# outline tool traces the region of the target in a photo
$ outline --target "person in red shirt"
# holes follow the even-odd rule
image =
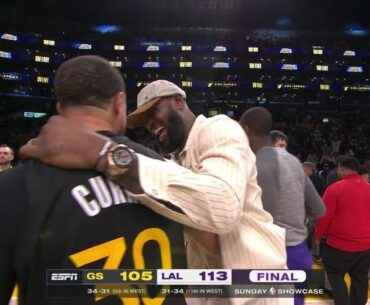
[[[328,236],[327,245],[324,249],[322,254],[324,266],[330,283],[332,287],[333,297],[335,305],[364,305],[367,303],[368,281],[368,275],[370,260],[370,185],[364,181],[358,173],[359,167],[359,162],[354,158],[350,156],[340,156],[337,161],[337,171],[341,180],[329,186],[325,192],[323,198],[326,208],[326,214],[318,220],[315,235],[316,242],[320,240],[325,233]],[[349,295],[344,279],[345,273],[349,273],[351,280],[351,286]]]

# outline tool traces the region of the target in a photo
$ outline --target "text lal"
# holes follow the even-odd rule
[[[161,279],[164,280],[181,280],[183,279],[180,274],[181,273],[175,272],[171,273],[165,274],[164,273],[160,274],[162,275]]]

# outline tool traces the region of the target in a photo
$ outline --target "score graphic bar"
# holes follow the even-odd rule
[[[323,288],[325,281],[325,275],[323,270],[274,270],[212,269],[159,269],[155,270],[125,269],[112,270],[102,269],[81,269],[57,270],[46,271],[47,287],[47,297],[103,297],[114,295],[122,298],[139,297],[165,297],[169,295],[177,297],[208,297],[212,298],[241,297],[292,297],[295,293],[313,296],[324,296]],[[305,282],[309,288],[303,290],[293,284]]]
[[[47,283],[52,285],[71,284],[89,285],[100,284],[130,284],[153,285],[223,285],[265,283],[301,283],[307,280],[306,271],[300,270],[241,270],[219,269],[159,269],[155,270],[123,269],[114,270],[100,269],[85,269],[81,270],[75,269],[70,270],[47,270]]]

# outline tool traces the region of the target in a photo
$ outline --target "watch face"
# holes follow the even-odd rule
[[[122,147],[119,147],[113,151],[112,158],[116,166],[120,167],[121,168],[128,168],[131,163],[133,159],[131,152],[126,148]]]

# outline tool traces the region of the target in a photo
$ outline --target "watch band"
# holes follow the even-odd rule
[[[92,167],[96,170],[100,160],[104,157],[105,157],[109,149],[116,144],[116,143],[111,140],[108,140],[104,145],[100,152],[98,157],[94,164],[94,167]]]

